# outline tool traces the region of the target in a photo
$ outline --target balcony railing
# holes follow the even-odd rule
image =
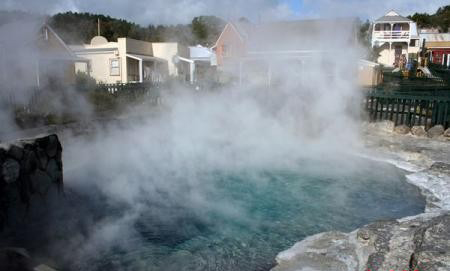
[[[406,39],[410,39],[410,31],[374,31],[373,33],[373,37],[374,39],[383,40],[395,40]]]

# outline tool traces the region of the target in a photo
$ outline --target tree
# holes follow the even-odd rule
[[[440,32],[447,32],[449,31],[450,23],[450,5],[445,6],[441,7],[436,11],[436,13],[431,15],[426,13],[416,13],[411,16],[407,17],[417,23],[418,26],[422,28],[428,28],[432,27],[434,28],[438,28]]]

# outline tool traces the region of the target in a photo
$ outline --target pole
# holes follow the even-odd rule
[[[102,35],[101,34],[100,27],[100,18],[98,18],[98,23],[97,21],[98,25],[98,36]]]

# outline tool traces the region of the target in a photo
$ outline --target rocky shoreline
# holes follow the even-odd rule
[[[374,124],[365,124],[363,129],[365,144],[369,149],[362,156],[372,159],[391,163],[398,167],[411,172],[406,175],[406,180],[419,188],[425,197],[427,202],[425,212],[416,216],[392,220],[374,222],[348,233],[334,231],[321,233],[311,236],[297,243],[289,249],[278,254],[276,258],[277,265],[271,271],[385,271],[398,270],[445,271],[450,270],[450,138],[441,135],[430,138],[412,133],[401,133],[393,127],[393,123],[386,122]]]

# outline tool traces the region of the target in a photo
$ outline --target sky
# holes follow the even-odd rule
[[[193,17],[200,15],[215,15],[227,20],[234,20],[242,17],[246,17],[253,21],[287,19],[299,19],[325,17],[357,16],[363,19],[376,19],[392,9],[405,16],[418,12],[434,13],[440,7],[449,4],[448,0],[233,0],[127,0],[34,0],[1,0],[0,5],[0,10],[21,10],[46,14],[52,14],[60,12],[69,11],[98,13],[129,20],[143,25],[160,23],[165,24],[187,23],[191,21]]]

